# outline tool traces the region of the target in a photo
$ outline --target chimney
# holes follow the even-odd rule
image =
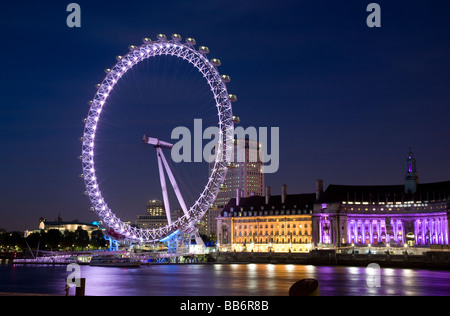
[[[271,187],[270,186],[266,186],[265,202],[267,206],[269,203]]]
[[[323,192],[323,180],[318,179],[317,181],[316,179],[316,201],[318,201],[320,199]]]
[[[286,199],[287,192],[286,191],[286,184],[282,185],[282,194],[281,198],[282,200],[281,199],[282,204],[284,204]]]
[[[240,190],[238,187],[236,190],[236,207],[238,207],[240,203]]]

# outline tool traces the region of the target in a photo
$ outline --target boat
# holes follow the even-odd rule
[[[99,256],[97,257],[92,257],[89,264],[91,266],[113,267],[129,267],[131,268],[136,267],[134,268],[140,267],[140,261],[131,259],[131,258],[118,257],[104,256]]]
[[[51,256],[39,257],[23,259],[13,259],[13,263],[16,264],[66,264],[77,263],[77,258],[75,257],[70,256],[66,255],[54,255],[56,256]]]

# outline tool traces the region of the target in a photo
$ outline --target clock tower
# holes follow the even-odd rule
[[[405,178],[405,193],[408,194],[414,194],[416,191],[419,180],[416,168],[416,161],[413,154],[411,150],[411,146],[410,145],[408,156],[406,160],[407,162],[407,168]]]

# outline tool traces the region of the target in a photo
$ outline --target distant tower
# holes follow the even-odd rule
[[[147,214],[153,216],[165,216],[165,210],[163,202],[159,200],[149,200],[147,204]]]
[[[214,204],[220,209],[224,208],[231,199],[236,197],[237,190],[239,189],[240,197],[248,197],[252,195],[264,196],[265,191],[263,170],[264,164],[261,158],[262,143],[254,140],[246,138],[247,139],[234,139],[234,166],[228,170],[224,183],[224,189],[219,192],[215,201]],[[210,164],[210,170],[214,163],[214,162]]]
[[[46,219],[45,217],[40,217],[39,222],[39,229],[43,230],[44,228],[45,230],[45,225]]]
[[[213,206],[207,213],[203,219],[206,223],[207,230],[206,234],[216,234],[217,230],[216,225],[217,225],[216,218],[223,209],[232,198],[240,197],[248,197],[253,195],[260,196],[264,196],[264,175],[263,171],[264,163],[262,157],[262,143],[249,138],[235,138],[234,141],[233,157],[232,164],[227,172],[223,187],[218,194]],[[209,172],[211,172],[214,162],[209,163]]]
[[[416,168],[416,161],[413,154],[411,150],[411,146],[410,145],[407,161],[407,168],[405,178],[405,193],[410,194],[414,194],[416,191],[419,180]]]

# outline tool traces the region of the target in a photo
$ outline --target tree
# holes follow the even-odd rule
[[[91,238],[90,242],[91,246],[95,248],[106,247],[107,245],[107,243],[101,230],[96,230],[91,233]]]
[[[63,237],[62,233],[57,229],[51,229],[44,233],[43,236],[44,242],[53,252],[53,249],[57,249],[59,248],[62,241]]]
[[[88,245],[89,243],[89,236],[87,231],[82,229],[82,228],[80,225],[75,232],[75,246],[85,249]]]
[[[9,251],[13,251],[17,249],[22,249],[26,248],[25,239],[23,236],[23,233],[19,232],[6,232],[8,233],[1,234],[0,240],[0,244]]]
[[[40,232],[33,232],[25,239],[31,249],[37,249],[40,244],[42,237]]]
[[[63,235],[62,242],[62,246],[65,248],[73,249],[73,248],[75,244],[75,238],[76,240],[75,232],[71,232],[67,230],[65,230]]]

